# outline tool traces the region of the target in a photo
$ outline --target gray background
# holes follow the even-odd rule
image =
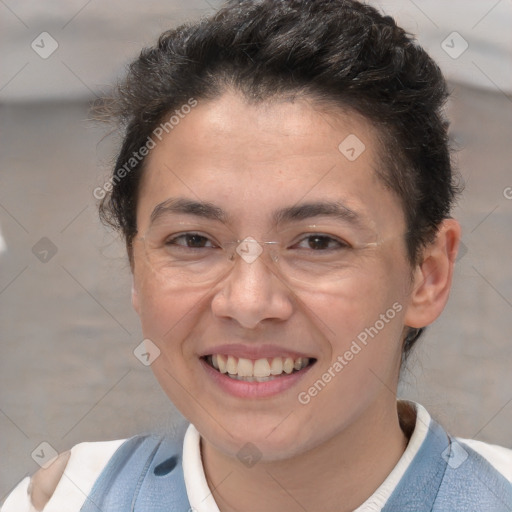
[[[123,249],[117,237],[98,224],[92,190],[105,182],[118,138],[89,120],[88,101],[108,89],[129,60],[167,28],[179,22],[209,13],[216,2],[79,0],[36,2],[0,0],[0,35],[3,52],[0,69],[0,222],[8,250],[0,255],[0,455],[0,501],[23,476],[38,469],[30,454],[44,440],[60,452],[84,440],[104,440],[126,437],[145,430],[168,430],[181,420],[147,368],[132,353],[142,339],[137,317],[130,307],[130,275]],[[512,447],[512,346],[510,339],[512,308],[512,201],[504,194],[512,184],[510,161],[512,133],[511,46],[512,1],[397,1],[376,3],[396,15],[398,21],[414,33],[440,63],[451,82],[453,94],[449,107],[458,166],[466,181],[466,192],[455,212],[463,227],[463,246],[448,307],[438,322],[432,326],[412,357],[403,378],[401,395],[419,401],[454,434]],[[60,46],[44,60],[30,46],[43,30],[49,32]],[[469,48],[456,60],[447,54],[441,45],[454,30],[468,42]],[[461,39],[447,39],[454,52],[460,49]]]

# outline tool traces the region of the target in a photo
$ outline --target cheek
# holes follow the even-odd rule
[[[135,280],[135,286],[138,298],[140,319],[144,338],[152,341],[160,351],[159,356],[151,363],[151,369],[163,390],[182,414],[189,418],[195,418],[195,403],[183,389],[187,389],[195,395],[199,395],[194,387],[194,376],[196,357],[189,344],[185,342],[188,334],[193,330],[197,317],[197,312],[201,305],[201,294],[189,292],[171,293],[162,290],[158,283],[150,276],[139,274]]]
[[[332,399],[342,410],[356,406],[357,401],[364,400],[363,394],[370,396],[377,392],[384,382],[391,387],[396,379],[401,359],[401,337],[406,300],[405,285],[406,279],[399,258],[391,257],[388,259],[384,258],[368,267],[368,272],[355,274],[341,283],[337,291],[331,294],[319,295],[312,293],[309,298],[304,297],[304,302],[308,304],[314,314],[309,316],[315,322],[327,340],[330,352],[328,359],[319,371],[332,373],[324,378],[333,382],[328,391],[319,396],[318,404],[327,407]],[[337,410],[333,415],[341,412]]]
[[[143,262],[136,259],[134,273],[134,293],[137,306],[137,312],[140,318],[144,337],[148,338],[157,344],[162,351],[174,351],[180,347],[181,334],[190,327],[194,314],[201,305],[201,300],[204,294],[199,291],[184,287],[179,292],[175,290],[171,292]],[[176,339],[176,343],[171,342]]]
[[[306,381],[301,389],[302,404],[307,401],[311,406],[304,405],[303,415],[320,413],[325,423],[339,429],[341,421],[348,423],[371,403],[378,394],[393,388],[400,364],[402,322],[405,309],[403,305],[404,297],[400,284],[390,270],[383,267],[381,271],[346,280],[336,293],[321,296],[313,294],[308,298],[304,297],[303,301],[312,307],[309,318],[313,319],[329,342],[330,353],[312,378]]]
[[[139,314],[144,335],[150,338],[154,338],[160,342],[167,340],[180,339],[179,333],[183,332],[187,325],[191,325],[191,318],[196,310],[200,305],[201,295],[190,293],[171,294],[162,292],[157,286],[151,286],[146,282],[141,293],[138,294],[139,300]]]
[[[340,282],[339,286],[330,293],[320,294],[314,292],[300,297],[301,301],[309,307],[315,314],[312,318],[316,317],[319,321],[319,326],[323,326],[322,330],[328,334],[328,339],[337,344],[342,342],[346,343],[353,339],[367,328],[372,326],[380,319],[381,315],[385,315],[385,320],[392,319],[385,325],[400,324],[399,310],[403,309],[404,296],[403,288],[389,268],[382,268],[379,272],[375,264],[374,271],[352,276]]]

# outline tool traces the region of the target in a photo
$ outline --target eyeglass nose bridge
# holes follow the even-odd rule
[[[232,246],[229,251],[228,258],[230,261],[234,261],[237,255],[248,264],[251,264],[257,260],[262,254],[264,250],[264,246],[272,248],[276,247],[280,242],[269,241],[261,242],[250,236],[249,236],[244,239],[235,241],[230,244]],[[270,253],[270,257],[272,261],[277,262],[279,258],[277,251],[273,250]]]

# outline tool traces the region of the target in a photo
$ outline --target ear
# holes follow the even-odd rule
[[[422,260],[414,270],[411,295],[404,319],[404,324],[410,327],[419,328],[429,325],[441,314],[447,302],[451,286],[455,261],[461,236],[461,227],[455,219],[445,219],[441,224],[435,239],[423,252]]]

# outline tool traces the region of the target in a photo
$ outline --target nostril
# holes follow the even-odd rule
[[[154,474],[157,476],[164,476],[168,474],[176,467],[178,460],[177,456],[172,456],[156,466],[154,469]]]

